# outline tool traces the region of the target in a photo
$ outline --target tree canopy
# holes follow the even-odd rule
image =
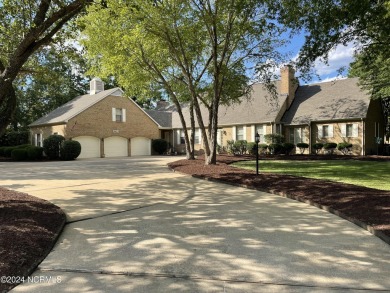
[[[72,30],[61,30],[65,25],[85,8],[93,0],[63,0],[59,1],[45,0],[38,1],[34,0],[2,0],[0,4],[0,42],[2,45],[0,48],[0,135],[11,121],[16,109],[17,104],[17,100],[13,83],[21,72],[31,72],[34,68],[34,63],[28,65],[28,62],[34,62],[29,58],[36,53],[46,45],[66,39],[67,33]]]
[[[84,20],[85,45],[92,62],[91,72],[97,75],[114,75],[129,94],[139,96],[152,96],[155,91],[163,91],[175,104],[181,118],[183,129],[188,128],[181,112],[182,107],[188,102],[195,113],[204,140],[207,163],[215,163],[217,126],[219,105],[237,102],[250,91],[250,78],[269,80],[270,68],[274,65],[270,60],[276,61],[280,56],[275,49],[279,44],[278,38],[282,29],[268,18],[268,6],[261,1],[225,0],[217,1],[201,0],[145,1],[135,0],[133,1],[108,1],[105,9],[96,9],[92,7]],[[208,117],[203,117],[200,108],[202,104],[208,109]],[[256,65],[257,76],[251,75],[256,70],[249,71],[247,64]],[[190,144],[185,131],[186,146]],[[191,129],[195,125],[191,118]]]

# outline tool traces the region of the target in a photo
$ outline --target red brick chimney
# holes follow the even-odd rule
[[[287,95],[287,110],[291,105],[293,101],[295,96],[295,92],[297,89],[299,84],[297,79],[295,77],[295,72],[294,68],[290,65],[286,65],[281,68],[281,71],[280,93],[282,95]]]

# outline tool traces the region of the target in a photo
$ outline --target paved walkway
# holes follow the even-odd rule
[[[373,292],[390,291],[390,247],[379,239],[360,228],[344,220],[308,205],[269,194],[196,179],[168,171],[165,164],[177,158],[162,157],[83,160],[71,162],[20,163],[1,163],[0,185],[47,199],[60,206],[67,214],[69,222],[54,249],[40,265],[30,282],[17,286],[12,292],[363,292]]]

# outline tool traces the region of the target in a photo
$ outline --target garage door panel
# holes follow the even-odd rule
[[[78,158],[96,158],[100,157],[100,139],[96,137],[90,136],[81,136],[73,138],[73,140],[78,141],[81,145],[81,152]]]
[[[151,154],[151,141],[149,138],[141,137],[131,138],[131,156],[150,156]]]
[[[119,157],[128,156],[128,139],[123,137],[117,136],[113,136],[104,139],[104,149],[105,157]]]

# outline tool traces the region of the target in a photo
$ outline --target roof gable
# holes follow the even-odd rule
[[[70,101],[30,124],[29,126],[35,126],[53,124],[57,124],[66,123],[70,119],[74,117],[108,96],[122,96],[123,92],[120,88],[115,88],[106,90],[93,95],[88,94],[79,96]]]
[[[348,79],[338,80],[330,82],[313,84],[304,86],[300,86],[296,92],[295,97],[290,107],[283,117],[282,122],[289,124],[306,124],[312,121],[318,121],[341,120],[366,118],[370,101],[370,96],[367,91],[362,90],[358,84],[358,78],[350,78]]]

